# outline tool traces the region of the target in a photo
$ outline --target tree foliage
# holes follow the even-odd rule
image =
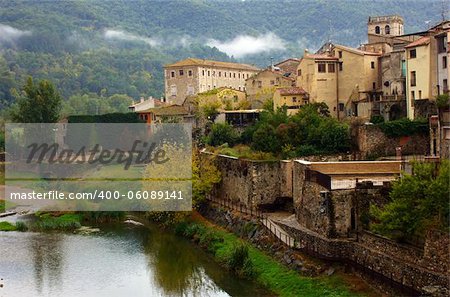
[[[43,80],[35,84],[30,76],[25,84],[21,93],[17,95],[17,106],[13,109],[11,114],[12,118],[15,122],[26,123],[54,123],[59,120],[62,100],[58,92],[50,81]]]
[[[241,135],[241,142],[250,144],[253,149],[282,155],[282,157],[290,158],[292,157],[313,154],[318,154],[339,153],[346,152],[350,148],[349,127],[345,124],[329,116],[328,107],[322,103],[316,103],[303,106],[298,113],[292,116],[287,116],[286,109],[282,108],[275,111],[265,111],[261,113],[259,121],[254,125],[247,128]]]
[[[450,181],[449,160],[443,160],[436,175],[435,163],[416,163],[413,167],[414,175],[406,175],[394,183],[390,196],[391,201],[383,207],[379,208],[374,206],[371,207],[371,214],[374,220],[371,229],[386,236],[400,240],[409,239],[416,236],[423,236],[424,232],[429,228],[437,228],[448,230],[449,226],[449,213]]]
[[[213,146],[217,146],[222,145],[226,143],[230,146],[232,146],[236,144],[239,138],[239,136],[235,130],[234,131],[233,127],[226,123],[216,123],[212,125],[211,130],[209,134],[206,138],[206,143]]]

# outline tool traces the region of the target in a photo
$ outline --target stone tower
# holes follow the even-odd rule
[[[369,17],[368,24],[368,34],[370,35],[372,34],[384,36],[398,36],[404,34],[404,29],[403,27],[404,21],[402,17],[398,15],[392,15],[390,16],[377,16]]]

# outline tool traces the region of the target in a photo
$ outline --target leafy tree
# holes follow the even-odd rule
[[[37,84],[33,83],[33,78],[29,77],[26,84],[24,85],[22,93],[17,97],[17,108],[13,109],[11,114],[12,118],[15,122],[30,123],[54,123],[58,121],[60,115],[61,105],[61,97],[51,82],[46,80],[42,80]]]
[[[423,236],[424,232],[429,228],[440,228],[448,230],[449,226],[449,200],[450,195],[449,184],[450,179],[449,160],[444,160],[440,165],[438,175],[435,174],[435,165],[432,163],[416,163],[413,167],[414,175],[406,175],[394,183],[390,196],[391,201],[382,208],[372,206],[370,211],[374,221],[371,227],[371,229],[386,236],[400,240],[410,239],[415,236]]]

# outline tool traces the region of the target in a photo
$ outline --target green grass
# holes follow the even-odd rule
[[[280,159],[270,153],[252,150],[249,146],[245,145],[237,145],[233,147],[223,146],[214,148],[210,147],[209,150],[219,154],[230,156],[238,158],[253,160],[263,160],[267,161]]]
[[[64,214],[60,216],[53,216],[48,213],[40,215],[37,215],[37,220],[30,225],[29,228],[34,231],[50,231],[54,230],[69,231],[77,229],[81,227],[81,223],[83,218],[83,214]]]
[[[0,231],[15,231],[17,229],[15,225],[14,225],[9,222],[7,222],[3,221],[5,222],[0,222]]]
[[[248,244],[248,256],[250,260],[253,271],[253,276],[258,283],[266,287],[275,293],[280,296],[359,296],[361,295],[351,292],[338,275],[314,277],[307,277],[289,269],[261,251]],[[201,222],[188,223],[184,222],[175,227],[176,233],[192,239],[211,252],[220,263],[227,265],[230,261],[237,246],[244,242],[233,234],[226,231],[209,226]]]

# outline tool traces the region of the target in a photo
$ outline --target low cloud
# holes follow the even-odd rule
[[[143,42],[151,46],[157,46],[161,44],[161,43],[158,39],[145,37],[129,33],[124,31],[108,29],[104,33],[104,37],[107,39],[112,39],[124,41],[138,41]]]
[[[214,39],[210,39],[207,43],[208,46],[215,47],[221,51],[231,56],[238,58],[248,55],[256,54],[264,52],[286,50],[286,44],[283,40],[273,33],[268,33],[256,37],[248,35],[240,35],[231,40],[225,41],[219,41]]]
[[[25,31],[12,27],[8,25],[0,24],[0,45],[5,44],[14,44],[20,37],[28,35],[32,35],[30,31]]]

